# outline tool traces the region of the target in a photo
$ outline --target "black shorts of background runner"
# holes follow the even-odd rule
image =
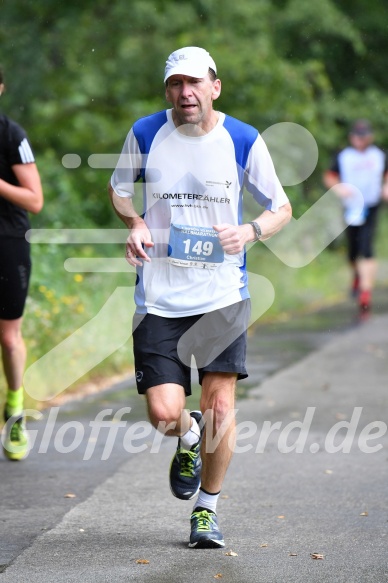
[[[30,245],[24,238],[12,237],[8,238],[0,237],[0,319],[9,320],[19,319],[23,314],[25,304],[27,295],[31,270]]]
[[[200,385],[206,372],[236,373],[238,380],[247,378],[246,362],[246,338],[250,315],[250,300],[248,299],[215,311],[199,315],[176,318],[165,318],[151,314],[135,315],[133,323],[133,338],[137,389],[140,394],[144,394],[148,388],[166,383],[173,383],[183,386],[187,396],[191,394],[191,382],[192,356],[194,356]]]
[[[352,262],[359,258],[370,258],[374,257],[374,248],[373,246],[376,230],[378,209],[380,205],[376,205],[368,208],[365,223],[359,226],[348,226],[346,230],[348,241],[348,259]]]

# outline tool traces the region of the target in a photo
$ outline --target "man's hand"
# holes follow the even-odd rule
[[[349,184],[343,183],[339,183],[335,185],[334,184],[333,189],[335,193],[339,198],[344,199],[350,198],[354,195],[354,191]]]
[[[244,248],[245,244],[256,240],[255,230],[251,224],[247,223],[238,226],[226,224],[213,225],[214,230],[218,233],[219,240],[225,253],[232,254],[239,254]],[[292,216],[292,209],[290,203],[286,203],[280,207],[276,212],[268,210],[263,211],[254,221],[258,222],[261,229],[261,234],[260,241],[265,241],[274,235],[284,227],[290,220]]]
[[[225,253],[233,255],[239,253],[243,250],[246,243],[253,240],[254,234],[252,226],[248,224],[239,225],[237,226],[229,224],[221,224],[212,226],[219,235],[219,240]]]
[[[131,198],[127,197],[119,197],[116,193],[109,182],[108,187],[109,195],[114,209],[119,218],[123,221],[130,231],[129,235],[126,242],[126,259],[129,264],[133,266],[143,266],[142,260],[150,262],[151,260],[145,251],[144,247],[150,248],[154,246],[150,232],[145,222],[136,212],[133,206]]]
[[[341,182],[339,174],[335,172],[329,170],[324,173],[323,178],[323,182],[325,186],[329,189],[333,188],[333,190],[338,197],[343,199],[352,197],[353,192],[349,184]]]
[[[142,266],[144,261],[150,262],[151,260],[145,251],[143,247],[150,248],[154,246],[151,238],[151,234],[143,219],[139,218],[133,221],[133,224],[126,242],[126,259],[129,264],[133,266]]]

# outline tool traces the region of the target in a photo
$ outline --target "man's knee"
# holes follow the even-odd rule
[[[184,389],[177,390],[175,385],[165,390],[161,387],[154,387],[147,390],[146,395],[149,418],[154,427],[158,428],[164,432],[173,431],[179,423],[181,419],[182,411],[185,405]]]
[[[158,425],[162,425],[169,428],[174,429],[181,414],[181,409],[174,407],[167,407],[160,403],[148,403],[148,413],[151,421],[154,427],[158,427]]]

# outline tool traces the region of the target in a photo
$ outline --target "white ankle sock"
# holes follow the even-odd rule
[[[220,492],[215,494],[211,494],[201,489],[200,488],[197,500],[194,505],[194,509],[197,507],[201,507],[210,510],[215,513],[216,513],[217,502],[220,494]]]
[[[190,428],[184,435],[180,437],[181,443],[182,448],[186,450],[190,450],[192,446],[199,442],[200,434],[200,429],[196,419],[192,417],[192,424]]]

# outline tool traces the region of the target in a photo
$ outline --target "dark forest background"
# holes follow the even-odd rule
[[[217,108],[256,126],[261,132],[275,123],[286,121],[300,124],[311,132],[318,143],[319,157],[317,169],[303,187],[292,192],[295,213],[302,212],[321,192],[321,174],[335,149],[345,144],[349,125],[356,117],[368,118],[374,126],[377,143],[384,148],[388,143],[388,79],[386,68],[388,41],[388,12],[379,0],[322,0],[314,2],[299,0],[118,0],[111,2],[104,0],[3,0],[0,4],[0,61],[6,74],[7,90],[0,103],[2,110],[26,127],[36,152],[45,188],[46,206],[34,224],[55,227],[87,227],[117,224],[108,203],[105,187],[110,171],[91,168],[87,160],[92,153],[119,153],[127,131],[135,119],[165,107],[162,73],[168,54],[180,46],[193,45],[206,47],[215,59],[224,86]],[[80,167],[72,169],[63,168],[62,156],[73,152],[81,157]]]

